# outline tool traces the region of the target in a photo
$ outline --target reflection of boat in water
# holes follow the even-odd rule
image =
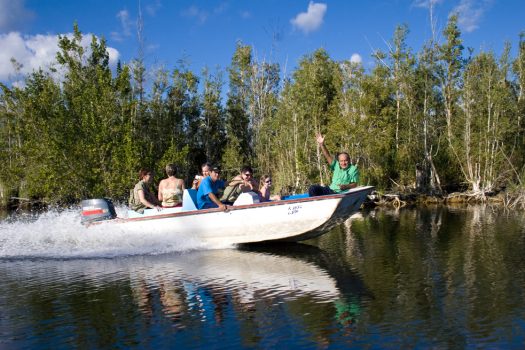
[[[313,264],[289,257],[235,250],[214,250],[216,251],[198,252],[191,253],[184,259],[178,262],[178,266],[188,278],[199,283],[212,283],[218,285],[234,284],[239,289],[244,290],[248,289],[252,292],[256,290],[268,292],[275,295],[291,292],[303,295],[308,294],[315,298],[330,300],[337,298],[339,294],[334,281],[324,270]],[[244,293],[245,299],[248,293]]]
[[[231,249],[218,250],[196,251],[158,256],[139,256],[114,259],[89,259],[56,261],[58,260],[42,260],[34,261],[22,260],[0,263],[0,274],[7,280],[27,280],[34,284],[46,284],[50,281],[59,281],[63,282],[80,280],[97,285],[130,279],[132,285],[143,283],[151,287],[157,284],[159,280],[166,281],[181,281],[201,286],[212,285],[234,291],[242,291],[245,302],[255,292],[270,295],[307,295],[322,300],[336,300],[339,295],[335,281],[325,271],[314,264],[290,257]]]
[[[88,200],[83,203],[83,220],[88,223],[98,220],[103,220],[95,224],[108,225],[116,225],[124,232],[135,233],[153,232],[173,236],[187,237],[209,243],[233,244],[269,241],[300,241],[316,237],[326,232],[334,226],[340,223],[350,215],[358,210],[368,194],[374,189],[370,186],[366,186],[352,189],[345,193],[315,197],[297,198],[245,205],[233,206],[226,213],[217,209],[197,210],[186,210],[182,208],[169,209],[158,212],[154,210],[144,215],[125,218],[115,218],[111,213],[111,206],[102,200]]]
[[[0,306],[4,320],[16,320],[19,328],[29,325],[26,337],[31,338],[31,328],[46,329],[46,340],[54,344],[74,344],[81,347],[95,347],[103,343],[106,331],[95,331],[108,329],[115,334],[122,329],[129,330],[117,338],[117,344],[130,344],[130,339],[138,346],[150,347],[149,338],[165,338],[183,348],[238,347],[239,343],[264,346],[263,335],[269,334],[272,342],[275,334],[311,334],[314,338],[327,336],[339,329],[333,324],[347,325],[359,312],[359,299],[342,294],[335,279],[314,261],[307,261],[308,257],[315,259],[324,252],[318,248],[299,244],[278,244],[284,249],[250,251],[233,249],[227,250],[204,250],[153,256],[132,256],[109,259],[44,260],[37,259],[0,260],[0,274],[3,278],[0,288]],[[64,324],[78,332],[64,337]],[[50,312],[42,312],[44,306]],[[94,338],[85,336],[92,333]]]
[[[296,243],[277,244],[267,243],[269,244],[251,245],[241,245],[239,249],[252,252],[258,252],[286,257],[292,259],[316,266],[326,272],[329,276],[335,280],[337,289],[341,295],[356,297],[371,297],[370,293],[367,289],[362,280],[348,264],[348,262],[340,259],[339,255],[334,255],[316,246],[306,244]]]

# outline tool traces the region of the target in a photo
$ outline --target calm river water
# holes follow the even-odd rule
[[[345,348],[397,349],[401,348],[442,349],[485,348],[525,349],[525,213],[485,207],[454,208],[438,207],[430,209],[376,210],[350,220],[320,238],[303,244],[245,247],[213,247],[193,246],[186,241],[164,241],[158,237],[126,237],[117,232],[84,232],[77,211],[52,212],[36,217],[4,218],[0,223],[0,349],[137,348]]]

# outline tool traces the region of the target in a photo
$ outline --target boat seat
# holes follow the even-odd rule
[[[197,210],[197,190],[193,189],[185,189],[183,192],[183,200],[182,211],[188,211]]]
[[[255,204],[260,202],[258,195],[254,192],[248,192],[244,193],[241,193],[234,203],[233,204],[234,206],[245,205]]]
[[[308,198],[309,196],[309,194],[307,193],[302,193],[304,194],[299,194],[286,196],[282,197],[282,200],[291,200],[295,199]]]

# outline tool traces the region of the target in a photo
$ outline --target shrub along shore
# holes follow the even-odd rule
[[[406,207],[442,205],[478,205],[482,204],[502,206],[511,209],[525,210],[525,191],[521,190],[507,191],[503,190],[498,192],[485,194],[484,196],[470,192],[455,192],[445,195],[428,194],[420,193],[405,189],[403,192],[397,191],[382,193],[374,191],[363,204],[363,207],[369,208],[378,207],[389,207],[397,209]],[[12,210],[21,209],[46,208],[50,205],[56,205],[56,201],[41,199],[33,199],[21,197],[9,197],[0,183],[0,209],[5,209]],[[62,206],[69,206],[79,204],[76,202],[61,203]],[[125,200],[121,198],[117,203],[127,204]],[[281,193],[284,195],[291,193]]]
[[[409,192],[402,193],[396,192],[380,194],[374,193],[364,205],[370,207],[380,206],[398,208],[417,206],[440,205],[459,205],[482,204],[502,206],[511,209],[525,209],[525,191],[519,191],[515,192],[501,191],[500,192],[487,194],[483,197],[469,192],[456,192],[445,195],[432,195]]]
[[[369,67],[349,60],[335,61],[324,48],[306,54],[291,71],[256,56],[254,47],[238,42],[228,68],[193,72],[183,60],[172,69],[147,67],[142,56],[111,68],[105,39],[92,36],[90,46],[84,46],[83,35],[75,23],[72,36],[59,37],[59,51],[50,70],[39,70],[18,79],[16,84],[0,84],[0,206],[23,203],[72,204],[86,198],[108,197],[124,202],[140,168],[147,167],[155,171],[155,184],[164,176],[163,169],[167,163],[178,164],[177,177],[192,179],[204,161],[222,165],[226,179],[236,174],[242,165],[251,165],[259,176],[271,173],[276,193],[303,193],[312,183],[329,183],[331,175],[315,140],[316,132],[324,134],[330,151],[347,151],[360,170],[362,184],[374,185],[380,193],[389,193],[399,188],[398,203],[409,202],[413,192],[433,195],[418,195],[416,201],[476,201],[491,201],[502,193],[502,202],[519,208],[525,189],[525,34],[518,34],[515,48],[508,42],[502,52],[466,50],[456,17],[451,16],[438,42],[430,38],[417,52],[408,47],[409,28],[402,25],[397,27],[384,51],[375,51],[372,55],[375,64]],[[451,188],[460,189],[461,195],[452,195]]]

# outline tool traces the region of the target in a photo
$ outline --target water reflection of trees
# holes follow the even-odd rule
[[[21,345],[29,348],[39,341],[48,344],[67,344],[76,347],[107,347],[147,346],[154,337],[164,345],[181,347],[214,346],[271,347],[298,337],[305,347],[328,347],[365,339],[372,331],[388,339],[395,346],[453,348],[470,346],[476,339],[513,338],[508,329],[524,330],[514,320],[522,318],[525,276],[525,217],[489,208],[455,208],[436,207],[416,210],[378,211],[335,228],[331,233],[305,244],[245,247],[222,256],[217,252],[194,252],[155,257],[139,257],[78,261],[0,262],[3,283],[0,287],[0,335],[11,334],[19,339],[33,339]],[[307,277],[306,284],[301,284],[302,273]]]
[[[400,327],[403,331],[399,338],[413,335],[415,339],[426,336],[427,341],[453,347],[461,347],[470,341],[467,335],[484,339],[494,337],[504,322],[510,325],[516,304],[523,308],[524,262],[524,220],[522,215],[506,215],[502,210],[482,206],[450,209],[445,207],[395,211],[379,210],[361,220],[352,220],[341,226],[342,234],[332,235],[323,243],[331,249],[340,246],[348,263],[356,268],[363,281],[374,297],[367,301],[367,315],[362,316],[371,324],[381,325],[391,329]]]

